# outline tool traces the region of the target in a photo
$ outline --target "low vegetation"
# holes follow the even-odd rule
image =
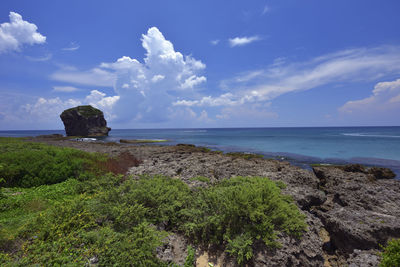
[[[389,241],[386,247],[383,248],[383,251],[381,255],[382,258],[380,266],[385,267],[400,266],[400,239],[394,239],[390,241]]]
[[[87,153],[77,150],[69,148],[62,148],[50,146],[38,143],[30,143],[24,142],[18,139],[8,138],[0,138],[0,178],[2,178],[1,185],[5,187],[27,187],[38,186],[46,184],[52,184],[61,182],[71,178],[76,178],[83,179],[88,172],[93,172],[98,167],[98,163],[107,159],[104,155]]]
[[[249,159],[260,158],[264,158],[264,156],[260,154],[249,153],[239,152],[228,152],[230,153],[226,153],[226,155],[236,158],[243,158],[249,160]]]
[[[253,247],[256,242],[263,242],[270,247],[278,247],[277,234],[282,232],[298,239],[306,228],[304,217],[293,203],[292,199],[280,192],[285,184],[275,182],[263,177],[239,177],[228,179],[205,188],[190,189],[185,183],[180,180],[162,176],[144,176],[136,181],[115,173],[123,173],[125,167],[130,164],[140,164],[127,155],[121,156],[125,161],[120,167],[117,160],[111,161],[93,154],[38,144],[23,143],[14,139],[1,139],[2,158],[0,162],[2,170],[1,177],[5,182],[0,190],[0,266],[49,265],[68,265],[79,266],[96,263],[102,266],[132,264],[136,266],[172,266],[157,259],[155,252],[169,232],[180,232],[195,242],[191,245],[220,245],[242,265],[253,257]],[[28,172],[28,166],[22,172],[10,172],[11,157],[16,162],[20,162],[17,169],[24,169],[19,157],[26,158],[23,152],[28,153],[36,153],[41,166],[46,172]],[[194,248],[189,246],[185,266],[193,266],[195,262]],[[64,174],[63,169],[56,166],[73,165],[75,172],[59,177]],[[36,166],[35,160],[27,161],[28,165]],[[45,155],[51,152],[51,158]]]

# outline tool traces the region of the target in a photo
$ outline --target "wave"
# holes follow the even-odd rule
[[[385,135],[373,134],[357,133],[342,133],[342,135],[346,136],[363,137],[371,137],[388,138],[400,138],[400,136],[392,135]]]
[[[200,133],[207,132],[207,130],[186,130],[182,132],[189,133]]]

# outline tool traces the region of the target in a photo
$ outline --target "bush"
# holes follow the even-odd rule
[[[199,190],[189,207],[180,211],[182,215],[180,229],[186,234],[198,242],[216,244],[227,244],[227,252],[236,257],[240,264],[252,257],[252,245],[254,241],[262,239],[267,246],[275,247],[280,245],[275,241],[277,232],[284,232],[298,238],[306,228],[305,218],[293,203],[291,197],[280,194],[281,183],[277,184],[269,179],[261,177],[237,177],[225,180],[215,186]]]
[[[394,239],[390,241],[389,241],[386,247],[384,247],[384,250],[381,255],[382,259],[380,265],[380,266],[385,267],[387,267],[400,266],[400,239]]]
[[[1,186],[8,187],[30,187],[48,184],[53,184],[61,182],[71,178],[76,178],[88,171],[94,171],[99,161],[103,161],[107,158],[102,155],[89,153],[69,148],[63,148],[46,145],[38,143],[29,143],[16,139],[4,138],[0,138],[0,177],[3,181]]]
[[[135,266],[159,266],[163,264],[155,256],[155,249],[162,244],[162,240],[165,238],[166,234],[153,228],[142,218],[124,229],[124,231],[116,231],[112,222],[104,225],[98,225],[98,214],[89,208],[93,203],[90,197],[82,196],[74,200],[57,205],[46,212],[39,215],[37,219],[30,225],[30,234],[35,236],[32,242],[26,242],[23,247],[22,253],[23,257],[15,262],[21,265],[45,264],[49,266],[60,265],[74,265],[81,266],[87,264],[91,259],[95,259],[100,266],[105,266],[131,264]]]

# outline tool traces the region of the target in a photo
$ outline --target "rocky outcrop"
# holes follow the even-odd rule
[[[382,179],[382,176],[386,178],[391,177],[390,170],[382,168],[371,168],[367,170],[363,168],[356,168],[352,167],[313,167],[314,172],[320,180],[320,188],[323,189],[327,196],[327,200],[313,211],[321,220],[331,237],[331,244],[334,249],[349,255],[356,250],[375,250],[380,248],[380,245],[384,245],[391,238],[400,238],[400,184],[398,180],[391,179]]]
[[[111,128],[107,127],[107,123],[105,119],[102,111],[91,106],[87,105],[88,106],[79,106],[65,110],[64,110],[60,116],[64,124],[67,137],[68,136],[107,136]]]

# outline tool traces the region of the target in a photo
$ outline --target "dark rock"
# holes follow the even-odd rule
[[[392,179],[396,176],[394,172],[388,168],[374,167],[373,167],[368,170],[368,173],[374,176],[376,180],[377,179]]]
[[[314,167],[313,169],[316,175],[321,178],[324,190],[327,196],[327,201],[315,210],[315,214],[320,218],[326,229],[330,234],[332,246],[343,253],[350,255],[355,249],[364,250],[379,249],[381,244],[385,244],[388,239],[400,237],[400,191],[400,185],[398,181],[385,179],[381,180],[371,179],[369,173],[355,172],[347,172],[341,167]]]
[[[102,111],[91,106],[87,105],[88,106],[78,106],[70,109],[64,110],[60,116],[64,124],[67,136],[107,136],[111,128],[107,127],[107,123],[105,119]]]
[[[343,168],[344,171],[349,172],[358,172],[365,173],[365,167],[363,165],[357,164],[348,164],[350,165],[345,165]]]

